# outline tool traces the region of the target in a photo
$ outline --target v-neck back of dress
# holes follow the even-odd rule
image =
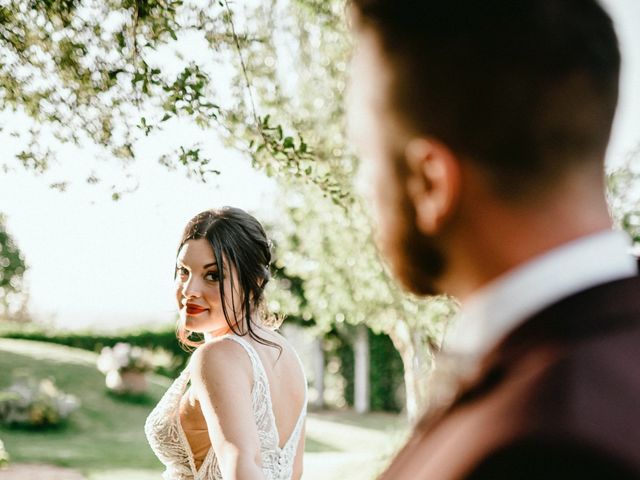
[[[162,477],[166,480],[223,480],[213,448],[209,449],[200,467],[197,470],[193,455],[180,421],[179,410],[180,401],[187,387],[189,380],[189,364],[172,384],[148,417],[145,426],[145,432],[149,443],[155,454],[166,467]],[[263,476],[267,480],[289,480],[292,474],[293,466],[306,412],[307,396],[305,381],[305,395],[303,406],[291,435],[281,449],[267,375],[256,349],[242,337],[231,334],[222,338],[234,341],[243,347],[251,361],[253,372],[252,403],[254,418],[260,439]]]

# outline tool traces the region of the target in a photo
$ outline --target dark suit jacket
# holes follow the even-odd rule
[[[455,401],[441,413],[424,416],[410,440],[381,478],[398,480],[489,479],[623,479],[640,478],[640,276],[598,286],[571,296],[547,308],[524,323],[499,344],[483,361],[478,374],[463,388]]]

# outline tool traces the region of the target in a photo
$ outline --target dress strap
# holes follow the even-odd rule
[[[276,425],[276,421],[270,394],[270,386],[268,377],[263,364],[256,350],[250,343],[240,336],[230,334],[223,338],[235,341],[242,346],[249,356],[253,367],[254,377],[254,384],[261,383],[263,395],[261,403],[263,404],[266,417],[271,425],[270,427],[275,434],[274,444],[279,450],[280,437]],[[287,451],[290,456],[294,454],[292,449],[296,448],[297,444],[307,411],[307,403],[308,391],[305,372],[301,360],[294,350],[294,355],[297,360],[303,376],[305,390],[303,404],[294,428],[282,449],[281,454]]]
[[[304,380],[304,406],[305,408],[304,413],[306,413],[306,407],[308,400],[308,386],[307,379],[304,366],[297,352],[294,350],[293,352],[295,357],[297,361]]]
[[[254,375],[254,382],[258,381],[258,377],[262,377],[268,386],[268,378],[265,370],[261,360],[257,352],[253,346],[248,342],[244,339],[239,336],[235,335],[228,335],[223,338],[234,341],[243,347],[247,353],[251,361]]]

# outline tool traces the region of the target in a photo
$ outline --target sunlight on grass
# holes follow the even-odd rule
[[[147,445],[143,430],[144,420],[169,383],[166,379],[156,378],[151,385],[149,406],[124,402],[107,395],[104,384],[104,377],[95,367],[96,354],[67,347],[36,342],[0,339],[0,388],[4,388],[11,383],[13,373],[17,371],[26,372],[35,377],[51,377],[62,391],[75,395],[81,402],[81,408],[73,413],[67,425],[61,428],[42,431],[30,431],[2,427],[0,433],[13,462],[45,463],[76,468],[85,472],[93,470],[108,470],[114,467],[161,471],[162,467]]]
[[[151,451],[144,436],[143,428],[146,417],[171,382],[167,378],[153,375],[148,398],[132,400],[109,395],[105,389],[103,375],[95,368],[96,354],[68,347],[31,341],[0,339],[0,388],[7,388],[15,371],[23,371],[37,377],[52,377],[60,389],[78,397],[82,403],[81,408],[72,415],[68,424],[62,428],[42,431],[31,431],[0,427],[0,434],[14,463],[46,463],[73,468],[82,472],[90,480],[159,480],[163,468]],[[406,431],[406,423],[401,416],[378,413],[361,416],[346,411],[336,412],[310,413],[306,425],[305,480],[371,480],[383,468],[389,457],[402,442]]]
[[[309,415],[306,428],[307,442],[320,442],[334,451],[319,451],[307,446],[304,462],[304,480],[348,479],[353,480],[371,480],[384,468],[390,457],[405,439],[407,428],[405,419],[397,415],[378,413],[359,415],[349,412],[323,412]]]
[[[122,479],[131,480],[160,480],[160,475],[157,471],[147,470],[117,469],[114,469],[106,471],[93,471],[88,473],[87,480],[118,480]]]

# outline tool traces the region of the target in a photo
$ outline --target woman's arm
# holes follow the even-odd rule
[[[261,464],[260,445],[257,428],[255,424],[252,405],[252,396],[253,375],[251,362],[243,348],[235,342],[220,340],[204,344],[195,351],[191,362],[191,376],[192,388],[203,412],[214,451],[219,463],[224,480],[258,480],[263,479]]]

